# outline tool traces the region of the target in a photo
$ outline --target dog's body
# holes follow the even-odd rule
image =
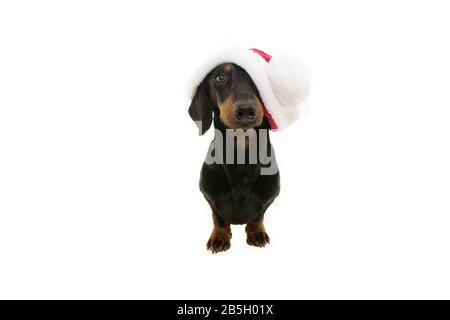
[[[246,164],[210,163],[204,162],[201,172],[200,183],[200,189],[211,207],[213,214],[214,229],[206,247],[213,252],[226,251],[230,246],[231,233],[230,224],[246,224],[247,240],[248,245],[263,247],[270,241],[264,227],[263,218],[266,210],[278,195],[280,187],[280,178],[278,170],[271,174],[261,174],[261,169],[268,164],[261,161],[259,152],[255,163],[248,163],[249,155],[249,139],[235,142],[233,137],[233,158],[239,150],[245,154]],[[216,136],[213,142],[226,136],[229,129],[255,130],[262,132],[262,136],[256,134],[255,139],[258,149],[262,143],[270,155],[274,160],[274,153],[270,143],[269,134],[269,126],[259,94],[249,75],[241,68],[233,64],[223,64],[213,70],[199,87],[188,112],[193,119],[201,122],[201,133],[206,132],[214,120]],[[224,146],[222,150],[225,159],[231,151]]]

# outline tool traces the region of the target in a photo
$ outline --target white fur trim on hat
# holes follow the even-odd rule
[[[309,73],[305,66],[296,58],[288,56],[272,57],[268,63],[260,54],[251,50],[244,48],[235,47],[225,49],[214,55],[204,62],[193,75],[189,84],[189,96],[191,100],[194,97],[197,87],[203,80],[214,68],[223,63],[234,63],[240,66],[250,75],[258,90],[264,105],[270,115],[274,121],[278,130],[282,130],[288,126],[298,118],[299,113],[305,112],[306,102],[310,88]]]

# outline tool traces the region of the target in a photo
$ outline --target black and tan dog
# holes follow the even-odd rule
[[[278,170],[272,174],[261,175],[261,168],[265,166],[258,155],[256,163],[235,164],[219,163],[204,163],[201,170],[200,189],[212,209],[214,228],[207,243],[207,248],[214,253],[225,251],[230,248],[231,232],[230,224],[246,224],[247,242],[251,246],[263,247],[269,243],[269,237],[266,232],[263,222],[265,211],[279,194],[280,180]],[[269,137],[269,123],[264,111],[264,107],[261,98],[255,85],[247,72],[236,64],[226,63],[218,66],[207,75],[198,87],[189,109],[189,114],[194,121],[201,122],[201,134],[208,130],[213,122],[215,129],[215,140],[219,139],[216,135],[226,136],[226,129],[240,129],[244,130],[255,129],[255,131],[262,132],[264,136],[256,135],[256,141],[259,147],[263,140],[272,159],[274,159],[273,149],[271,149]],[[236,140],[234,144],[234,150],[244,149],[247,161],[249,157],[248,148],[248,136],[243,144]],[[222,151],[225,158],[230,150],[224,146]]]

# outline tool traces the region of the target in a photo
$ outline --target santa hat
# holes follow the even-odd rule
[[[219,52],[203,63],[197,70],[191,79],[189,86],[189,91],[190,99],[193,99],[198,86],[203,80],[214,68],[223,63],[233,63],[240,66],[250,75],[258,90],[265,109],[265,114],[268,120],[272,130],[282,130],[288,126],[297,119],[300,114],[306,111],[306,102],[310,88],[309,73],[305,66],[296,58],[289,56],[272,56],[258,49],[235,48],[226,49]]]

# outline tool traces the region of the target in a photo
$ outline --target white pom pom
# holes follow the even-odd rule
[[[274,56],[270,61],[268,68],[268,77],[275,95],[283,106],[289,108],[296,107],[306,100],[309,94],[310,88],[310,81],[309,72],[305,65],[299,60],[290,56]]]

